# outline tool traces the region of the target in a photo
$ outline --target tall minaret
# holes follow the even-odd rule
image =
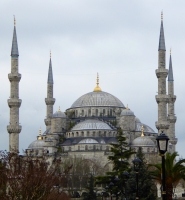
[[[163,26],[163,12],[161,15],[161,21],[160,36],[159,40],[158,57],[158,68],[156,71],[156,75],[158,79],[158,95],[156,95],[156,100],[158,104],[158,120],[156,123],[156,127],[158,130],[160,134],[162,130],[163,132],[167,134],[167,131],[169,127],[169,123],[167,120],[167,110],[168,96],[166,93],[166,79],[168,74],[168,70],[166,68],[166,53],[165,42]]]
[[[21,78],[21,74],[19,74],[18,63],[19,58],[18,60],[19,55],[18,48],[16,32],[16,22],[14,17],[14,27],[12,44],[11,55],[11,72],[8,76],[10,83],[10,97],[8,100],[8,105],[10,108],[10,121],[8,127],[7,125],[7,130],[9,134],[9,151],[12,152],[19,152],[19,132],[20,134],[22,128],[19,124],[19,108],[21,105],[22,100],[20,99],[19,98],[19,82]]]
[[[46,119],[43,121],[45,121],[46,129],[50,128],[51,126],[51,118],[53,114],[53,106],[55,102],[55,99],[53,97],[53,83],[54,85],[53,79],[52,66],[51,57],[51,53],[50,51],[50,56],[49,67],[48,74],[47,89],[47,98],[45,98],[45,102],[47,107]]]
[[[171,49],[170,52],[170,57],[169,66],[168,83],[168,95],[169,99],[168,104],[168,120],[170,124],[168,131],[168,136],[170,139],[170,143],[172,144],[172,148],[171,151],[174,152],[175,150],[175,146],[177,142],[177,140],[175,136],[175,127],[176,119],[177,119],[175,115],[174,109],[174,105],[176,100],[176,96],[174,94],[174,85],[173,70],[172,66]]]

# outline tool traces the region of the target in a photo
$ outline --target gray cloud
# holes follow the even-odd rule
[[[0,149],[8,149],[8,135],[6,128],[9,122],[9,109],[7,103],[10,86],[7,75],[10,71],[10,53],[13,28],[13,15],[16,14],[18,42],[20,55],[20,72],[22,75],[22,79],[20,83],[20,97],[23,101],[20,111],[20,121],[23,127],[20,137],[20,150],[26,148],[37,136],[39,127],[45,130],[44,120],[45,116],[45,105],[47,73],[49,64],[49,51],[52,50],[52,59],[54,75],[54,95],[56,99],[55,110],[60,106],[63,111],[71,106],[71,105],[77,98],[86,93],[92,91],[95,85],[96,73],[100,72],[100,85],[102,89],[118,97],[125,105],[128,104],[135,114],[143,122],[155,129],[155,121],[157,121],[157,105],[155,100],[155,96],[157,91],[157,79],[155,75],[155,69],[157,69],[157,56],[160,22],[160,13],[163,8],[164,14],[164,25],[167,53],[167,68],[169,60],[169,50],[172,46],[172,54],[175,83],[175,94],[177,95],[176,110],[177,117],[176,134],[179,140],[177,149],[181,155],[185,156],[183,151],[184,135],[184,130],[183,126],[185,109],[183,105],[183,100],[185,96],[183,83],[184,79],[183,75],[185,72],[184,66],[185,42],[184,37],[185,29],[183,26],[185,20],[184,15],[184,10],[185,2],[181,0],[178,3],[171,0],[156,1],[147,1],[143,0],[132,2],[129,1],[95,0],[84,1],[86,0],[47,1],[35,0],[28,2],[18,0],[14,1],[9,0],[2,3],[0,9],[1,15],[0,24],[1,28],[0,37],[0,76],[1,80],[0,89],[1,93],[0,104],[0,132],[1,136]]]

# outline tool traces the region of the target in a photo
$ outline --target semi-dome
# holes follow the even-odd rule
[[[138,137],[133,140],[131,144],[132,147],[153,147],[156,145],[154,143],[149,137],[145,136],[140,136],[142,137]]]
[[[59,110],[54,113],[52,117],[53,118],[66,118],[66,117],[65,113],[61,112],[60,107]]]
[[[43,148],[45,144],[44,140],[36,140],[32,142],[28,147],[28,149],[42,149]]]
[[[127,108],[125,109],[121,112],[120,116],[135,116],[133,111],[131,111],[131,110]]]
[[[71,108],[88,107],[92,106],[99,107],[116,107],[125,108],[125,107],[121,101],[116,97],[106,92],[100,91],[98,92],[91,92],[84,95],[79,98],[72,104]]]
[[[106,123],[102,121],[95,119],[87,119],[89,120],[85,120],[75,125],[71,130],[72,131],[90,130],[112,130],[112,128]]]

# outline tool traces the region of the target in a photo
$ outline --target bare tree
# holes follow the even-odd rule
[[[60,174],[58,167],[60,165],[60,161],[57,161],[50,166],[48,161],[46,157],[42,157],[42,159],[33,159],[32,157],[28,156],[23,157],[13,153],[8,153],[4,151],[0,151],[0,156],[0,199],[7,200],[17,200],[15,199],[24,200],[54,200],[61,199],[66,200],[70,198],[62,191],[62,187],[64,186],[65,182],[64,178]]]

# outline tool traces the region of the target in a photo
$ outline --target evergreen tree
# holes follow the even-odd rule
[[[88,182],[88,187],[87,185],[88,192],[86,196],[85,195],[84,200],[96,200],[97,198],[96,197],[96,193],[93,191],[95,190],[94,185],[94,177],[91,173],[91,175]]]
[[[130,148],[127,142],[126,141],[126,137],[124,136],[122,131],[121,128],[119,128],[116,136],[117,142],[118,143],[111,144],[111,149],[112,155],[111,155],[107,158],[112,162],[113,166],[113,170],[110,172],[106,172],[106,175],[104,176],[100,176],[96,178],[96,183],[99,184],[104,184],[104,186],[109,186],[110,182],[113,182],[111,183],[115,184],[107,189],[109,193],[115,194],[117,196],[123,196],[125,185],[126,181],[124,176],[123,175],[124,172],[130,170],[130,166],[129,161],[130,156],[134,153]],[[115,198],[118,199],[118,198],[119,197]]]
[[[153,181],[152,180],[151,173],[148,169],[144,155],[142,151],[142,148],[140,147],[136,155],[142,162],[141,162],[139,171],[138,180],[139,195],[139,199],[148,200],[155,200],[156,198],[156,187]],[[129,177],[126,189],[127,193],[127,196],[129,200],[135,200],[136,196],[136,174],[134,170],[133,169],[130,173],[130,177]]]

